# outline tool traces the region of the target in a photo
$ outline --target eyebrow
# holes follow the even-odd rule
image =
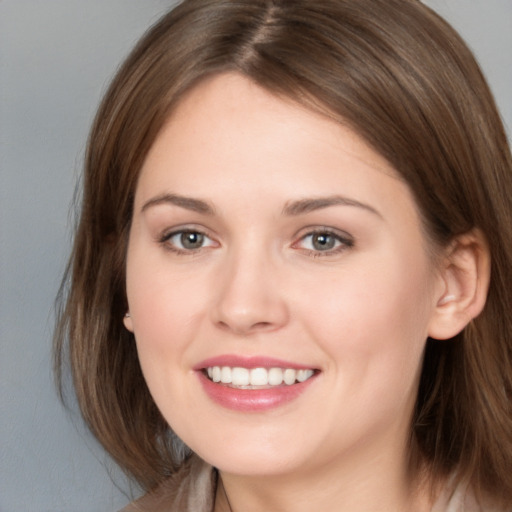
[[[168,204],[174,205],[188,210],[207,215],[214,215],[215,209],[207,202],[199,199],[173,194],[163,194],[151,199],[144,204],[141,210],[143,212],[147,210],[148,208],[159,205]]]
[[[315,198],[305,198],[300,200],[287,203],[283,209],[283,214],[289,216],[295,216],[334,206],[348,206],[361,208],[374,214],[381,218],[383,218],[381,214],[376,209],[369,205],[353,199],[337,195],[332,196]]]
[[[361,208],[374,214],[383,219],[383,217],[376,209],[369,205],[343,196],[336,195],[316,198],[306,198],[291,202],[286,203],[282,212],[284,216],[296,216],[309,213],[318,210],[334,206],[348,206]],[[200,199],[174,194],[166,193],[151,199],[144,204],[141,210],[143,212],[152,207],[165,204],[171,204],[188,210],[207,215],[214,215],[215,211],[214,207],[206,201]]]

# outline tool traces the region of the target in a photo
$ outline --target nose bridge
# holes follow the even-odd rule
[[[265,330],[274,330],[285,324],[288,318],[288,312],[282,289],[279,285],[279,263],[272,256],[272,248],[261,243],[256,236],[251,240],[232,246],[227,252],[222,269],[219,273],[218,292],[213,310],[213,320],[218,325],[240,334],[249,334],[253,332]]]

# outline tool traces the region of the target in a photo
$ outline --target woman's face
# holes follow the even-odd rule
[[[145,161],[137,188],[127,256],[127,292],[131,317],[124,322],[135,335],[141,366],[154,400],[173,429],[198,455],[226,472],[264,475],[316,471],[341,464],[355,469],[364,460],[382,461],[404,457],[426,338],[441,285],[432,262],[412,195],[388,163],[348,128],[269,93],[237,74],[224,74],[204,82],[189,93],[158,136]]]

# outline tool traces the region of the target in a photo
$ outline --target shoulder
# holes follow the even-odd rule
[[[215,470],[209,465],[196,456],[191,456],[178,472],[163,483],[157,489],[125,507],[120,512],[208,512],[212,509],[217,479]]]

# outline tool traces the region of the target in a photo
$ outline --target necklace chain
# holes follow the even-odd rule
[[[225,487],[221,479],[221,483],[223,491],[227,504],[229,508],[229,512],[233,512],[233,510],[230,503]]]
[[[229,508],[228,512],[233,512],[233,510],[228,496],[226,490],[219,473],[217,469],[216,471],[216,486],[217,491],[215,494],[215,498],[213,504],[212,512],[216,512],[217,498],[218,497],[219,485],[222,489],[222,490],[226,503]]]

